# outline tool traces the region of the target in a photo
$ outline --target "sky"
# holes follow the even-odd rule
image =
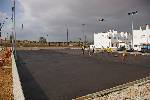
[[[138,11],[138,14],[134,15],[134,29],[138,29],[140,27],[138,26],[143,26],[147,24],[150,24],[150,12],[149,14],[150,8],[150,0],[16,0],[16,29],[17,39],[27,40],[37,40],[42,36],[46,37],[48,41],[66,41],[67,27],[69,31],[69,40],[72,41],[79,41],[80,37],[83,41],[83,31],[85,36],[86,35],[88,40],[91,41],[93,40],[93,36],[94,32],[105,32],[111,29],[118,30],[116,31],[123,32],[131,32],[131,16],[128,15],[128,13],[134,11]],[[5,16],[11,18],[11,1],[13,0],[0,0],[0,22],[4,21]],[[10,19],[8,19],[3,30],[3,35],[4,37],[7,33],[11,34],[11,29],[12,25]],[[99,17],[104,19],[104,21],[102,22],[98,22]],[[22,23],[24,26],[23,30],[21,27]],[[85,24],[84,26],[81,24]]]

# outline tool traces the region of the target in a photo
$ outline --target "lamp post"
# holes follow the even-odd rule
[[[69,31],[67,26],[67,44],[69,47]]]
[[[103,22],[104,20],[104,18],[98,18],[97,22],[100,23],[98,22]]]
[[[98,18],[97,21],[97,23],[103,22],[104,20],[104,18]],[[104,25],[104,27],[105,27],[105,26]]]
[[[83,30],[83,41],[84,45],[86,41],[86,38],[84,30],[86,24],[82,24]]]
[[[49,42],[48,39],[48,34],[46,34],[47,39],[46,40],[47,46]]]
[[[133,16],[134,15],[138,13],[138,11],[136,11],[128,13],[128,15],[131,15],[131,23],[132,33],[132,37],[131,41],[132,45],[132,50],[134,46],[133,45],[133,31],[134,27]]]
[[[105,20],[103,18],[99,18],[98,21],[99,22],[101,22]]]

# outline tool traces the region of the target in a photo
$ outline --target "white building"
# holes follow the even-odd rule
[[[144,45],[150,44],[150,33],[149,24],[148,26],[147,24],[145,29],[142,29],[141,26],[139,30],[133,30],[133,49],[139,51],[141,51],[141,47]]]
[[[109,38],[109,34],[105,33],[94,33],[94,44],[95,48],[106,48],[111,46],[111,39]]]
[[[105,33],[94,33],[94,44],[95,48],[102,48],[100,49],[105,48],[109,48],[107,47],[112,48],[119,48],[123,46],[125,46],[127,49],[131,44],[131,34],[127,33],[128,32],[124,32],[118,33],[118,32],[113,30],[112,32],[111,30]]]

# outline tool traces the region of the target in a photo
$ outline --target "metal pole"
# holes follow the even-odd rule
[[[68,28],[67,27],[67,45],[69,45],[69,38],[68,40],[69,36],[68,37],[69,33]]]
[[[82,24],[83,28],[83,42],[85,45],[85,38],[84,35],[85,37],[84,28],[85,24]]]
[[[16,36],[15,23],[15,0],[13,0],[12,3],[12,21],[13,25],[12,38],[13,36],[12,42],[14,55],[17,60],[16,51]]]
[[[131,45],[132,49],[134,48],[133,41],[133,34],[134,26],[133,19],[133,15],[138,13],[138,11],[134,11],[136,12],[131,12],[127,14],[130,15],[131,15],[131,19],[132,27],[131,25],[132,29],[132,38],[131,40],[132,44],[131,42],[132,47]]]
[[[2,26],[0,22],[0,47],[2,43],[1,34],[1,32]]]
[[[131,14],[131,18],[132,22],[131,20],[132,24],[131,28],[132,26],[132,48],[134,48],[133,43],[133,31],[134,27],[133,20],[133,14]]]
[[[14,27],[15,39],[15,57],[17,60],[16,49],[16,26],[15,23],[16,25],[15,18],[15,6],[16,8],[15,4],[15,0],[14,1]]]
[[[11,39],[12,45],[12,50],[14,53],[14,34],[13,21],[13,11],[12,14],[12,41]],[[13,8],[12,7],[12,9],[13,9]]]
[[[148,33],[146,34],[147,40],[147,51],[148,49],[148,43],[149,45],[148,37]]]
[[[87,41],[86,42],[87,37],[85,34],[85,36],[85,44]]]

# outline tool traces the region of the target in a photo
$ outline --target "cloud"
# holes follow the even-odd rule
[[[98,32],[105,31],[109,29],[116,29],[119,31],[129,31],[130,33],[130,28],[131,20],[127,13],[132,11],[137,10],[139,11],[139,15],[135,15],[135,28],[137,28],[137,26],[150,23],[149,18],[150,14],[149,13],[150,8],[149,5],[150,4],[149,0],[18,0],[19,4],[20,12],[18,12],[17,22],[18,24],[17,28],[18,38],[23,39],[28,39],[37,40],[39,36],[43,36],[43,33],[49,34],[49,41],[66,41],[66,31],[67,27],[69,27],[70,37],[70,39],[75,40],[80,37],[83,37],[82,31],[84,30],[87,36],[92,38],[93,34],[93,32]],[[106,20],[102,23],[97,23],[97,20],[100,16]],[[21,30],[21,26],[22,22],[24,25],[24,30]],[[87,25],[83,28],[82,24],[84,23]]]
[[[0,10],[0,21],[4,21],[6,17],[8,17],[7,13],[1,12]]]

